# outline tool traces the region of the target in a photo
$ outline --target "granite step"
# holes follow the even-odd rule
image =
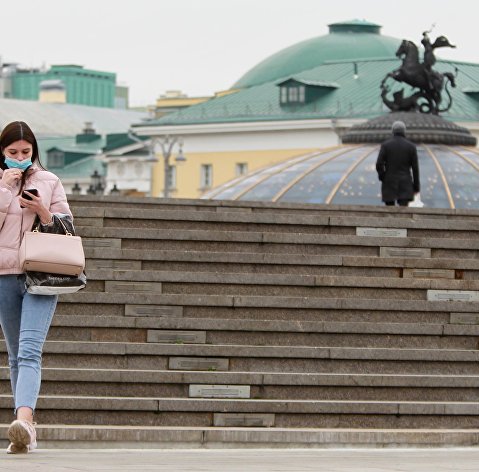
[[[89,281],[104,282],[105,291],[117,290],[116,285],[121,286],[126,291],[130,291],[128,283],[153,283],[190,285],[195,284],[213,284],[234,286],[265,285],[276,287],[280,286],[285,287],[291,286],[306,287],[322,287],[375,288],[380,289],[385,288],[413,290],[479,290],[479,280],[421,278],[411,277],[379,277],[374,273],[367,277],[301,274],[287,274],[227,273],[204,272],[200,271],[193,272],[177,270],[173,272],[156,270],[115,270],[111,269],[93,270],[87,268]],[[118,285],[110,282],[120,282]],[[127,282],[122,286],[123,281]]]
[[[295,319],[294,311],[303,309],[352,310],[359,312],[363,310],[394,311],[405,312],[409,311],[420,312],[475,312],[479,303],[472,298],[467,301],[461,298],[457,301],[453,300],[440,299],[439,301],[424,300],[395,299],[340,298],[297,296],[264,296],[227,294],[221,295],[205,294],[164,294],[151,292],[141,293],[90,292],[85,291],[74,294],[65,295],[61,297],[60,304],[73,303],[78,307],[88,305],[96,305],[97,311],[103,310],[104,305],[117,305],[118,314],[125,314],[130,306],[145,306],[145,309],[154,306],[180,307],[177,311],[188,306],[205,307],[266,308],[286,308],[291,309],[291,319]],[[160,312],[159,316],[172,316]],[[85,306],[84,314],[90,314]],[[136,316],[134,309],[130,314]]]
[[[421,311],[411,308],[404,310],[397,306],[394,311],[387,306],[379,308],[374,303],[365,308],[366,303],[357,307],[342,308],[331,303],[327,309],[326,304],[321,308],[292,306],[280,307],[254,306],[213,305],[210,303],[203,306],[194,305],[150,304],[127,304],[99,303],[91,302],[78,304],[63,301],[61,296],[55,316],[67,316],[71,317],[86,316],[98,318],[100,323],[103,318],[120,317],[126,319],[135,318],[161,320],[178,319],[196,319],[200,321],[204,319],[225,320],[292,321],[302,322],[307,321],[331,322],[406,323],[418,323],[441,324],[456,323],[451,319],[461,319],[466,317],[464,324],[469,325],[478,324],[477,316],[471,309],[460,312],[449,309]]]
[[[329,347],[265,346],[132,343],[107,342],[47,341],[44,347],[44,367],[145,369],[198,370],[266,372],[307,372],[370,373],[439,374],[476,375],[479,371],[478,359],[479,351],[475,350],[441,349],[408,349]],[[6,363],[6,351],[4,342],[0,342],[0,359]]]
[[[478,337],[469,334],[449,336],[417,334],[374,334],[357,332],[353,333],[285,333],[253,331],[227,331],[169,330],[106,328],[60,327],[55,326],[50,329],[48,339],[52,341],[128,342],[136,342],[170,344],[214,344],[230,345],[241,344],[246,338],[249,345],[260,346],[334,346],[338,347],[413,348],[442,349],[477,349],[479,342]]]
[[[479,435],[479,429],[375,429],[363,428],[359,429],[347,428],[275,428],[255,427],[258,418],[244,415],[237,415],[229,418],[231,424],[242,422],[251,426],[203,427],[173,427],[98,425],[93,423],[86,425],[42,424],[36,425],[40,449],[76,448],[80,449],[117,448],[129,449],[198,448],[241,448],[245,447],[268,448],[311,448],[334,447],[349,448],[353,445],[359,447],[462,447],[477,446]],[[0,424],[0,437],[5,438],[9,423]],[[5,448],[9,445],[6,440],[0,440],[0,446]]]
[[[210,213],[221,213],[226,212],[263,214],[267,213],[324,216],[386,217],[421,219],[445,219],[443,217],[461,219],[471,219],[471,214],[478,213],[473,210],[424,208],[420,209],[414,208],[388,208],[383,206],[339,205],[280,203],[248,201],[177,199],[150,198],[95,196],[91,197],[86,195],[79,196],[69,195],[70,206],[77,212],[81,210],[86,211],[95,211],[97,216],[102,216],[105,211],[113,209],[139,209],[158,211],[190,211]]]
[[[263,272],[270,273],[275,270],[281,274],[292,272],[312,275],[314,271],[320,271],[318,275],[329,275],[326,271],[337,271],[341,275],[351,271],[351,275],[373,275],[380,276],[384,274],[400,277],[405,269],[420,270],[428,269],[455,271],[454,276],[447,274],[451,278],[466,278],[466,272],[478,273],[479,269],[479,260],[471,258],[467,259],[399,257],[366,257],[362,256],[298,254],[254,252],[226,252],[216,251],[210,252],[187,250],[183,251],[171,250],[158,250],[144,251],[140,249],[100,248],[86,247],[87,266],[94,270],[142,270],[160,270],[163,264],[168,271],[175,270],[227,272],[226,268],[232,267],[235,271]],[[422,273],[423,278],[438,278],[433,273],[429,275]]]
[[[307,320],[256,319],[252,317],[242,316],[238,318],[226,317],[222,319],[192,316],[167,317],[145,316],[90,316],[77,313],[70,315],[56,314],[52,322],[53,327],[119,328],[127,328],[159,330],[192,330],[198,332],[232,331],[288,333],[349,333],[400,335],[414,335],[473,336],[479,336],[479,315],[473,313],[460,315],[453,314],[449,316],[442,322],[402,322],[398,319],[394,322],[387,320],[383,322],[376,320],[372,322],[360,320],[347,322],[317,319],[311,321]]]
[[[195,344],[243,344],[246,338],[249,345],[289,346],[320,346],[414,348],[453,349],[476,349],[478,344],[479,327],[475,326],[433,324],[387,323],[378,324],[374,323],[304,322],[277,322],[237,320],[227,320],[179,318],[150,318],[103,317],[67,316],[57,315],[49,332],[48,340],[55,341],[130,342],[155,343]]]
[[[246,201],[214,200],[182,199],[171,199],[144,197],[93,196],[83,195],[79,196],[69,195],[69,201],[72,209],[89,208],[94,208],[99,210],[125,208],[161,210],[187,211],[191,210],[205,212],[228,212],[267,213],[272,212],[280,214],[284,213],[337,216],[369,216],[422,219],[436,218],[440,220],[449,219],[472,219],[479,214],[476,210],[423,208],[391,208],[383,206],[357,205],[337,205],[289,203],[281,203]]]
[[[330,254],[352,255],[351,248],[358,252],[353,255],[379,255],[378,249],[382,247],[402,248],[406,254],[406,250],[433,249],[432,257],[451,257],[444,254],[468,256],[475,253],[479,248],[479,239],[452,238],[452,237],[433,238],[429,235],[422,237],[394,238],[388,237],[362,237],[354,235],[332,234],[287,233],[281,232],[203,230],[130,228],[98,227],[80,227],[76,230],[82,237],[85,248],[97,247],[131,249],[163,249],[217,250],[223,247],[223,251],[244,252],[266,252],[277,253],[280,248],[282,253],[296,253],[321,254],[325,247],[330,248]],[[424,250],[422,257],[429,257]]]
[[[478,400],[479,376],[400,375],[346,374],[264,373],[238,372],[209,372],[145,370],[45,368],[42,374],[42,395],[85,396],[95,397],[108,396],[114,391],[117,396],[132,397],[153,397],[159,394],[163,397],[175,397],[188,398],[191,386],[214,385],[222,386],[235,385],[248,386],[251,398],[261,399],[294,400],[316,399],[329,400],[417,401],[439,402],[452,401],[464,401],[469,402]],[[10,388],[7,368],[0,368],[0,394],[10,395]]]
[[[184,209],[180,211],[172,210],[157,210],[138,208],[132,209],[106,208],[99,212],[97,208],[78,208],[75,212],[78,227],[84,221],[90,226],[97,226],[123,228],[188,229],[192,227],[202,230],[223,229],[227,231],[238,231],[242,228],[269,231],[275,228],[281,228],[281,231],[308,232],[325,232],[337,234],[356,234],[356,228],[387,229],[396,229],[407,230],[407,237],[420,237],[429,234],[427,230],[434,230],[435,234],[445,237],[469,237],[473,239],[477,239],[476,233],[479,228],[479,222],[470,219],[452,218],[439,221],[435,218],[424,217],[420,219],[406,218],[399,219],[395,216],[386,216],[324,215],[310,215],[298,213],[279,214],[275,212],[264,212],[260,213],[231,211],[213,212],[201,212]],[[385,231],[388,236],[399,237],[397,233]]]
[[[213,426],[229,414],[239,414],[274,415],[274,425],[278,427],[331,427],[342,428],[373,427],[394,429],[401,428],[417,429],[426,428],[479,428],[479,402],[436,402],[416,401],[412,402],[388,401],[290,400],[286,402],[281,400],[200,398],[116,397],[54,396],[40,395],[37,405],[36,414],[38,423],[57,423],[59,418],[63,418],[63,424],[100,424],[168,426]],[[12,399],[5,395],[0,395],[0,422],[7,423],[11,410]]]

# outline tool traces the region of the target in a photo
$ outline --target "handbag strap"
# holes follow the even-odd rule
[[[61,218],[54,214],[52,214],[52,222],[53,224],[56,220],[60,224],[63,230],[64,234],[68,236],[72,236],[72,233],[69,231],[67,229]],[[35,232],[40,232],[40,226],[41,224],[40,219],[37,214],[32,230]],[[23,217],[23,212],[22,214],[22,219]]]

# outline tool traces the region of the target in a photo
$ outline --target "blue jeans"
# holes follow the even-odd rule
[[[56,307],[58,297],[54,295],[32,295],[25,291],[25,275],[0,275],[0,323],[6,342],[8,353],[11,383],[15,406],[15,411],[21,407],[29,407],[34,411],[39,393],[41,381],[41,370],[42,350]]]

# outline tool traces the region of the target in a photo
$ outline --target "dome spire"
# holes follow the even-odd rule
[[[335,33],[361,33],[380,34],[381,25],[380,25],[366,21],[367,20],[353,19],[355,20],[333,23],[328,25],[330,34]]]

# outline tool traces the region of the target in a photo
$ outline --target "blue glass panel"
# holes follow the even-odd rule
[[[279,171],[283,168],[289,165],[296,160],[300,160],[304,157],[300,157],[295,159],[284,162],[282,162],[272,166],[270,166],[251,175],[247,176],[234,185],[226,188],[218,194],[214,196],[214,199],[234,199],[236,195],[237,195],[244,191],[248,188],[259,182],[266,177]]]
[[[272,175],[266,180],[243,195],[239,200],[259,201],[270,201],[285,187],[292,181],[312,167],[341,152],[341,151],[337,149],[335,150],[316,155],[302,162],[296,164],[283,170],[279,173]]]
[[[324,164],[306,176],[280,198],[280,202],[295,202],[318,203],[324,203],[326,199],[336,184],[346,172],[349,167],[369,149],[374,149],[371,147],[360,147],[351,150]]]
[[[461,148],[456,148],[455,151],[464,156],[479,166],[479,155],[476,153],[472,151]]]
[[[463,159],[445,148],[436,146],[430,148],[437,158],[446,176],[454,202],[456,208],[477,208],[479,201],[478,184],[479,184],[477,171]]]
[[[428,152],[422,147],[418,147],[418,155],[420,174],[421,194],[421,198],[426,207],[443,208],[450,208],[450,206],[446,191],[442,180],[435,164]],[[435,151],[431,148],[433,152]]]
[[[376,163],[379,149],[370,154],[353,172],[343,183],[334,197],[331,203],[335,204],[356,205],[377,205],[382,204],[380,183],[376,169]]]

